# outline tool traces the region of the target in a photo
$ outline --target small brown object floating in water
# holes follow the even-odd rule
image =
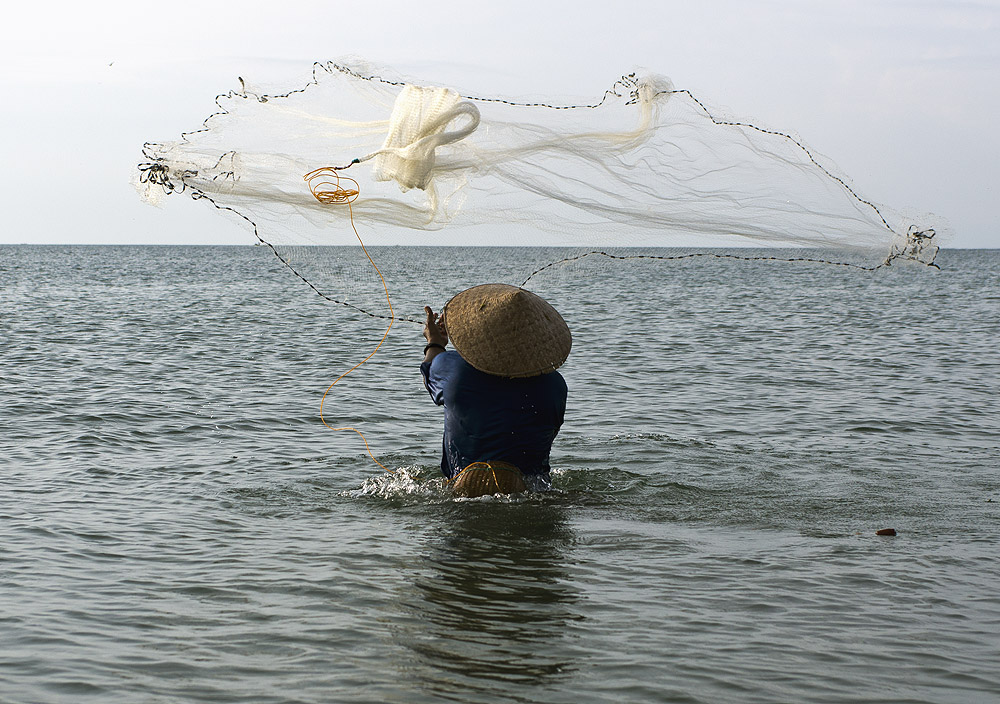
[[[522,474],[518,468],[505,462],[491,461],[472,463],[450,481],[456,496],[474,498],[486,495],[520,493],[526,491],[526,487]]]
[[[895,536],[897,531],[893,528],[886,528],[882,529],[876,531],[876,535],[881,536]]]

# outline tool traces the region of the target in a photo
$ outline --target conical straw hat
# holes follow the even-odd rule
[[[530,377],[553,371],[563,364],[570,352],[572,340],[569,328],[559,313],[542,298],[526,290],[506,284],[485,284],[460,292],[446,304],[444,317],[448,336],[454,347],[467,362],[480,371],[501,377]]]

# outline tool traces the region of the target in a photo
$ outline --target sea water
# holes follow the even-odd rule
[[[441,414],[420,383],[421,326],[400,320],[377,355],[331,390],[323,405],[327,423],[361,429],[388,475],[370,460],[357,434],[324,428],[318,409],[326,386],[375,347],[385,324],[328,304],[280,266],[264,247],[0,247],[0,702],[848,702],[1000,702],[1000,252],[945,250],[940,270],[896,266],[869,273],[843,267],[707,260],[603,268],[548,279],[541,292],[560,309],[574,333],[574,350],[562,371],[570,389],[566,422],[553,450],[553,492],[511,499],[454,500],[439,479]],[[396,273],[389,286],[424,286],[435,309],[454,292],[451,280],[402,280]],[[375,250],[375,256],[420,264],[422,257],[473,257],[467,251]]]

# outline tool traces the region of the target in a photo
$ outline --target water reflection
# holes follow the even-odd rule
[[[400,600],[414,628],[397,631],[397,641],[416,656],[406,674],[437,694],[493,692],[502,698],[505,686],[552,684],[573,670],[572,622],[582,617],[573,609],[579,595],[568,579],[567,560],[574,539],[562,508],[532,501],[521,503],[456,502],[448,507],[425,554],[412,590]]]

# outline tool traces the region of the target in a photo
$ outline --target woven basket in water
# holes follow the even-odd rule
[[[451,485],[455,494],[462,497],[472,498],[488,495],[521,493],[527,489],[521,472],[515,466],[502,462],[477,462],[471,464],[451,480]]]

